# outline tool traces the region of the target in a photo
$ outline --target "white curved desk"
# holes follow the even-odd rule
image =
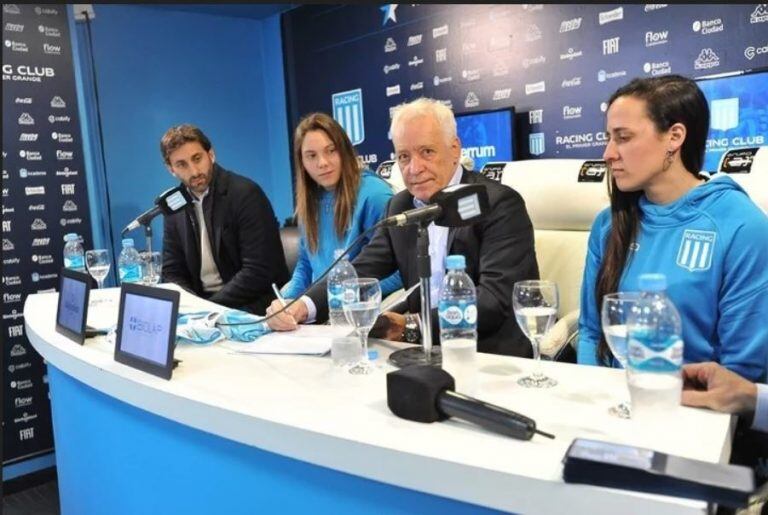
[[[710,462],[727,462],[730,450],[730,416],[682,407],[663,432],[647,432],[634,422],[610,417],[606,410],[626,393],[623,371],[546,362],[543,366],[560,384],[551,390],[532,391],[516,386],[516,379],[530,367],[530,360],[481,354],[480,398],[534,417],[541,429],[557,435],[553,441],[537,436],[530,441],[519,441],[491,433],[459,421],[423,425],[396,418],[386,407],[385,373],[390,367],[370,376],[355,376],[332,368],[329,358],[301,356],[237,355],[220,346],[176,348],[176,357],[183,361],[169,382],[114,362],[112,346],[102,337],[77,345],[55,331],[56,293],[29,295],[24,310],[29,340],[48,363],[63,513],[85,513],[127,494],[126,488],[151,498],[149,513],[160,511],[163,502],[141,483],[142,477],[164,478],[150,473],[151,453],[168,451],[177,444],[186,446],[179,456],[164,457],[165,462],[189,459],[204,460],[196,465],[179,465],[172,473],[169,487],[183,494],[201,513],[215,511],[216,494],[191,488],[185,470],[194,478],[214,478],[219,461],[194,455],[214,439],[227,449],[225,465],[242,456],[236,467],[250,467],[257,458],[244,459],[249,451],[271,453],[301,461],[290,466],[318,466],[356,476],[339,475],[306,498],[320,511],[339,502],[336,512],[361,511],[363,492],[379,482],[389,485],[388,495],[418,496],[398,511],[425,512],[430,497],[438,496],[443,512],[479,512],[486,508],[523,513],[554,513],[566,509],[570,513],[706,513],[704,502],[563,483],[561,459],[573,438],[580,436],[642,446]],[[234,491],[243,493],[244,501],[232,503],[249,513],[260,505],[286,511],[302,510],[302,486],[288,484],[290,495],[280,493],[283,504],[271,504],[275,486],[246,478]],[[116,318],[118,289],[94,290],[91,297],[113,299],[98,309]],[[209,303],[182,292],[182,311],[210,307]],[[141,441],[138,427],[144,428],[157,424],[165,431]],[[397,344],[376,341],[382,363]],[[98,464],[100,456],[119,451],[125,445],[127,450]],[[115,422],[108,421],[122,409],[131,413]],[[382,498],[373,498],[378,511],[387,511]],[[137,506],[125,500],[125,512],[135,512]],[[345,479],[355,482],[349,491],[342,484]],[[80,408],[92,413],[92,426]],[[343,498],[348,494],[358,495],[350,504]]]

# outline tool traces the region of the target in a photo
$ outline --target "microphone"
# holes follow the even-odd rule
[[[192,203],[192,197],[184,186],[180,185],[169,189],[160,194],[154,201],[155,206],[149,209],[140,215],[125,227],[122,232],[122,236],[142,225],[148,225],[154,218],[160,214],[169,215],[182,210]]]
[[[554,435],[538,430],[534,420],[507,409],[455,392],[455,382],[453,377],[443,369],[427,365],[407,367],[387,374],[387,400],[390,410],[399,417],[418,422],[431,422],[444,420],[452,416],[468,421],[492,431],[521,440],[530,440],[535,433],[553,439]]]
[[[455,184],[447,187],[437,192],[430,198],[428,206],[412,209],[389,217],[382,220],[381,227],[396,227],[419,223],[427,224],[433,221],[437,225],[447,227],[459,227],[473,224],[484,219],[489,209],[488,193],[485,185],[479,184]]]

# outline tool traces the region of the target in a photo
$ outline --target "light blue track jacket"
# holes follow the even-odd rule
[[[668,283],[667,293],[681,314],[683,333],[685,362],[715,361],[753,381],[765,381],[768,364],[768,218],[749,198],[742,188],[726,174],[716,174],[707,182],[695,187],[678,200],[666,205],[653,204],[643,195],[638,203],[643,215],[635,248],[630,253],[619,286],[619,291],[639,291],[638,279],[641,274],[658,272],[666,275]],[[581,310],[579,326],[578,363],[597,365],[596,351],[601,331],[600,313],[595,303],[595,283],[611,224],[610,207],[598,215],[591,229],[581,294]]]
[[[382,178],[367,170],[363,172],[355,206],[349,227],[341,240],[337,236],[334,224],[334,214],[335,192],[323,191],[320,198],[318,248],[315,254],[309,252],[304,230],[301,228],[300,248],[295,269],[291,279],[282,289],[281,293],[286,298],[294,298],[299,294],[312,282],[323,273],[334,260],[334,252],[337,248],[344,249],[364,231],[378,222],[386,212],[386,206],[393,194],[391,188]],[[399,271],[381,281],[382,298],[403,287]],[[370,240],[373,235],[371,231],[347,256],[350,262]]]

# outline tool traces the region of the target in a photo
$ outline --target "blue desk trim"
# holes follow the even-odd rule
[[[155,415],[108,396],[76,380],[49,364],[48,369],[62,514],[84,515],[109,513],[113,515],[151,513],[224,514],[283,513],[414,513],[471,514],[500,513],[483,507],[377,482],[265,451],[216,436]]]

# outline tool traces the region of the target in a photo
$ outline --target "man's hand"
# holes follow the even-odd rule
[[[401,314],[393,312],[384,312],[377,319],[369,334],[370,337],[384,339],[392,341],[402,341],[405,329],[405,316]]]
[[[682,404],[695,407],[706,407],[717,411],[734,414],[743,414],[755,411],[757,395],[757,388],[755,384],[720,365],[712,362],[683,365],[683,377],[684,383],[682,395]]]
[[[272,330],[279,331],[291,331],[297,329],[298,324],[306,320],[308,315],[308,311],[306,305],[302,300],[298,300],[286,310],[274,317],[267,320],[267,324]],[[265,314],[268,316],[275,312],[280,310],[284,306],[276,298],[267,309]],[[286,299],[286,303],[290,303],[290,299]]]

